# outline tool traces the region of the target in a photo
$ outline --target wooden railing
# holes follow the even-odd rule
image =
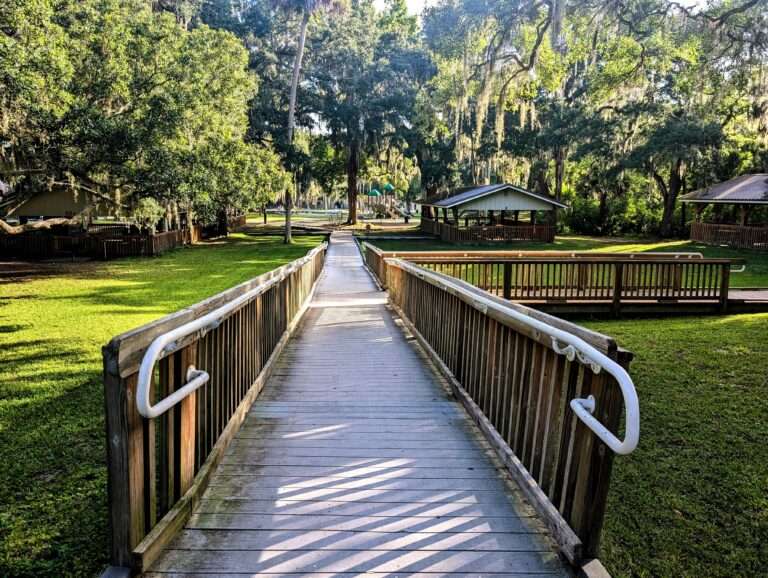
[[[477,225],[466,227],[459,227],[455,225],[434,220],[422,219],[420,227],[422,231],[438,236],[445,242],[479,242],[502,241],[530,241],[553,242],[555,238],[555,228],[550,225]]]
[[[113,338],[103,350],[105,387],[109,501],[112,541],[112,565],[143,571],[182,526],[207,485],[210,476],[259,393],[271,370],[273,363],[305,309],[323,265],[326,245],[322,245],[296,261],[145,326]],[[150,394],[150,401],[164,398],[185,384],[189,366],[208,372],[210,380],[166,413],[155,419],[145,419],[138,412],[136,396],[139,367],[147,348],[158,337],[213,312],[247,293],[246,301],[211,326],[183,338],[164,349]]]
[[[129,235],[134,224],[127,222],[124,223],[112,223],[92,224],[87,227],[87,233],[90,234],[123,235]]]
[[[116,258],[159,255],[171,249],[192,242],[191,232],[187,230],[177,230],[149,235],[138,235],[116,234],[104,230],[95,234],[71,235],[55,235],[44,232],[14,235],[0,235],[0,255],[11,257],[33,258],[51,258],[67,256],[87,257],[108,260]]]
[[[692,222],[690,240],[712,245],[725,245],[736,248],[759,249],[768,249],[768,226],[760,227]]]
[[[457,394],[491,442],[497,453],[552,531],[563,553],[575,564],[597,555],[614,453],[574,415],[569,404],[575,398],[594,396],[596,403],[595,417],[617,436],[623,410],[622,395],[614,379],[605,371],[596,372],[581,355],[568,356],[556,350],[552,337],[520,320],[513,311],[575,335],[627,369],[632,355],[618,348],[612,339],[534,310],[490,296],[466,283],[398,259],[387,259],[387,285],[392,303],[446,376]]]
[[[739,260],[723,259],[706,259],[697,253],[637,253],[631,254],[609,253],[527,252],[383,252],[367,243],[362,246],[366,262],[382,283],[386,285],[385,258],[398,257],[420,265],[427,269],[447,274],[503,298],[519,302],[609,302],[613,311],[619,314],[622,303],[643,302],[661,302],[672,303],[683,301],[714,302],[724,311],[727,305],[731,265]]]

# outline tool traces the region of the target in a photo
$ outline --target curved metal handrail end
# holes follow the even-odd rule
[[[151,405],[148,398],[149,388],[139,388],[137,396],[137,409],[142,416],[148,419],[153,419],[163,414],[210,380],[210,376],[206,371],[196,369],[194,365],[190,365],[187,370],[186,378],[187,382],[186,384],[163,399],[155,405]]]

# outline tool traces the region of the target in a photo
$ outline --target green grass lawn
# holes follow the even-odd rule
[[[609,252],[645,252],[650,251],[673,252],[699,252],[708,257],[745,259],[746,263],[746,272],[732,274],[730,281],[731,287],[768,287],[768,252],[742,250],[708,246],[689,241],[650,241],[584,237],[558,237],[554,243],[522,242],[476,246],[461,245],[427,240],[394,240],[378,239],[371,242],[384,250],[393,251],[435,251],[460,250],[465,247],[477,250],[555,250]]]
[[[174,251],[161,257],[58,265],[54,276],[21,278],[0,284],[0,464],[0,576],[88,576],[97,574],[107,562],[108,549],[101,347],[113,336],[186,306],[301,256],[323,239],[319,237],[298,237],[292,246],[284,246],[280,239],[234,235],[225,241],[211,242]]]
[[[612,336],[637,355],[630,371],[639,393],[641,412],[641,442],[634,454],[615,458],[601,559],[615,578],[630,576],[748,577],[765,575],[765,563],[768,556],[768,355],[768,314],[692,318],[630,319],[615,321],[586,321],[582,324]]]

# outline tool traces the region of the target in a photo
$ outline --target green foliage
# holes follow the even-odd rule
[[[33,3],[18,2],[9,8],[7,23],[17,29],[15,35],[2,35],[0,71],[4,78],[0,114],[9,121],[0,124],[0,138],[5,144],[0,160],[22,176],[17,179],[18,188],[32,194],[41,191],[46,180],[68,175],[76,182],[109,194],[119,194],[123,202],[150,196],[164,204],[175,203],[207,213],[212,202],[218,208],[244,209],[256,201],[245,193],[255,193],[256,187],[241,188],[237,183],[255,179],[248,171],[270,159],[269,174],[280,173],[279,160],[247,143],[248,103],[257,90],[256,78],[248,68],[248,53],[235,35],[201,25],[185,29],[194,12],[179,3],[175,12],[153,11],[149,3],[139,0],[88,0],[81,2],[39,0]]]
[[[417,138],[423,184],[431,189],[453,186],[456,180],[482,182],[511,181],[537,189],[540,193],[560,195],[576,209],[565,226],[585,232],[671,233],[682,193],[747,172],[768,171],[768,109],[764,105],[767,37],[754,32],[767,22],[763,3],[720,1],[689,8],[664,0],[629,2],[609,6],[603,3],[570,3],[559,22],[552,3],[510,3],[505,1],[443,0],[425,11],[423,26],[425,38],[439,69],[425,88],[428,106],[421,106]]]
[[[156,224],[165,214],[165,210],[152,197],[146,197],[139,200],[134,209],[132,216],[135,222],[144,228],[149,229],[153,232]]]

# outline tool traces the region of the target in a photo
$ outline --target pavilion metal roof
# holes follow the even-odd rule
[[[473,200],[507,190],[511,190],[537,199],[550,204],[554,207],[561,208],[567,208],[567,205],[558,202],[551,198],[508,183],[502,183],[490,185],[479,185],[458,188],[451,191],[447,194],[440,194],[416,201],[418,203],[424,205],[442,208],[451,208],[459,206]]]
[[[763,204],[768,205],[768,173],[743,175],[727,181],[691,192],[680,197],[682,202],[691,203],[713,203],[736,204]]]

